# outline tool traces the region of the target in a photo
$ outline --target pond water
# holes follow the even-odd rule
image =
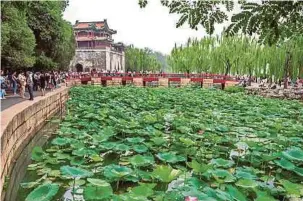
[[[33,180],[33,178],[40,177],[36,175],[34,171],[27,171],[27,166],[32,162],[31,157],[31,152],[35,146],[45,146],[46,144],[55,132],[54,131],[58,129],[60,121],[60,117],[57,113],[53,118],[46,123],[38,132],[30,142],[24,149],[17,160],[14,166],[8,182],[8,184],[5,195],[5,201],[20,201],[25,200],[26,196],[31,190],[24,189],[20,187],[20,183]]]

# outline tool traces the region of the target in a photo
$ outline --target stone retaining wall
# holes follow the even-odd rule
[[[1,112],[1,177],[0,186],[1,200],[4,200],[4,196],[3,187],[5,181],[5,177],[10,175],[12,169],[16,160],[19,156],[24,148],[30,141],[33,137],[42,127],[46,123],[44,122],[58,112],[63,112],[65,109],[65,103],[68,99],[68,94],[69,88],[63,87],[52,92],[48,93],[45,97],[35,97],[35,101],[25,101],[15,105]]]

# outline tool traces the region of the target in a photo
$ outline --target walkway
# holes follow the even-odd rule
[[[26,91],[25,96],[27,98],[23,99],[18,95],[14,95],[10,94],[11,95],[6,96],[6,99],[1,99],[1,111],[2,111],[18,103],[25,101],[30,101],[28,100],[29,98],[29,93],[27,92]],[[41,96],[41,92],[39,91],[34,91],[34,98],[37,97]],[[47,91],[45,92],[48,93],[51,91],[49,90]]]

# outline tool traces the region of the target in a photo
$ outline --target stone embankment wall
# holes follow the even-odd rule
[[[254,95],[258,95],[269,98],[276,98],[285,99],[302,100],[303,102],[303,89],[292,89],[294,88],[286,89],[278,89],[260,88],[247,88],[246,91],[247,94]]]
[[[34,101],[25,101],[18,104],[14,105],[7,109],[1,112],[1,180],[0,186],[1,200],[4,200],[4,195],[5,193],[3,187],[6,177],[9,176],[12,169],[16,160],[19,156],[24,148],[30,141],[33,137],[42,127],[45,124],[46,120],[50,118],[55,114],[59,112],[63,112],[65,109],[65,104],[68,99],[68,95],[69,87],[63,87],[47,94],[43,97],[36,97]]]

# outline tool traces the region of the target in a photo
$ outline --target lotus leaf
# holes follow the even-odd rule
[[[282,160],[278,160],[274,161],[276,164],[285,169],[289,170],[293,170],[295,167],[295,165],[291,162],[283,158],[280,159]]]
[[[87,182],[85,180],[79,179],[80,180],[71,181],[68,183],[69,185],[70,186],[72,187],[75,183],[75,186],[81,186],[85,184]]]
[[[236,182],[236,185],[241,187],[244,188],[254,188],[258,186],[257,182],[253,180],[249,179],[240,179],[240,180]]]
[[[240,201],[246,201],[246,198],[242,192],[241,192],[236,188],[230,185],[228,185],[227,188],[227,190],[230,196],[234,198],[235,200]]]
[[[201,164],[199,163],[195,160],[191,161],[193,162],[188,163],[191,168],[192,168],[194,172],[199,173],[203,173],[212,167],[211,165]]]
[[[177,178],[181,173],[181,171],[179,170],[174,169],[171,167],[170,166],[158,165],[156,168],[152,173],[153,176],[163,182],[168,183]]]
[[[46,155],[43,151],[41,147],[37,146],[33,148],[32,154],[31,156],[32,160],[37,161],[42,161],[44,156]]]
[[[93,185],[96,186],[100,186],[101,187],[106,186],[110,186],[110,184],[109,183],[105,181],[100,179],[88,178],[87,181]]]
[[[129,168],[124,166],[114,165],[109,165],[104,168],[104,176],[110,179],[118,179],[126,176],[132,173],[132,170]]]
[[[257,197],[255,201],[276,201],[276,199],[275,199],[266,192],[258,191],[257,192]]]
[[[220,158],[216,159],[212,159],[211,162],[212,164],[218,167],[222,167],[226,168],[230,167],[234,165],[234,162],[230,160],[227,160]]]
[[[50,201],[57,193],[59,189],[59,185],[55,184],[44,184],[39,186],[35,189],[26,197],[25,201]]]
[[[113,190],[111,186],[109,185],[105,186],[89,186],[84,189],[84,196],[85,200],[90,201],[90,200],[94,201],[99,200],[108,200],[113,194]]]
[[[52,140],[52,144],[56,145],[61,146],[67,145],[69,143],[69,139],[67,138],[62,138],[58,137]]]
[[[284,156],[290,160],[294,160],[303,161],[303,150],[299,148],[295,147],[296,148],[293,148],[283,152],[283,156]]]
[[[177,156],[177,155],[173,153],[169,153],[170,152],[166,153],[159,153],[155,156],[158,156],[156,157],[163,161],[169,163],[175,163],[183,161],[185,161],[185,157],[181,156]]]
[[[303,189],[303,185],[296,184],[291,182],[287,180],[280,180],[280,182],[283,186],[284,188],[287,192],[287,194],[292,195],[299,197],[301,196],[299,195],[303,195],[303,192],[300,191]]]
[[[148,151],[148,148],[144,145],[134,145],[133,148],[133,150],[137,152],[138,153],[143,153]]]
[[[235,177],[226,170],[222,169],[216,169],[212,171],[211,170],[212,175],[216,178],[222,179],[226,182],[233,182],[235,179]]]
[[[152,195],[153,195],[153,189],[156,185],[156,184],[140,183],[140,185],[131,189],[131,193],[135,194],[133,195],[148,197]]]
[[[130,147],[127,145],[123,144],[119,144],[115,146],[114,149],[118,151],[123,151],[121,152],[126,151],[130,150]]]
[[[134,144],[143,142],[145,139],[140,137],[135,137],[133,138],[126,138],[127,141],[131,143],[135,143]]]
[[[142,166],[146,166],[154,163],[154,158],[151,156],[144,156],[140,155],[136,155],[132,157],[129,160],[132,165],[137,167]]]
[[[92,172],[79,168],[68,166],[63,166],[60,168],[62,175],[63,175],[74,178],[83,178],[92,176],[93,174]]]

